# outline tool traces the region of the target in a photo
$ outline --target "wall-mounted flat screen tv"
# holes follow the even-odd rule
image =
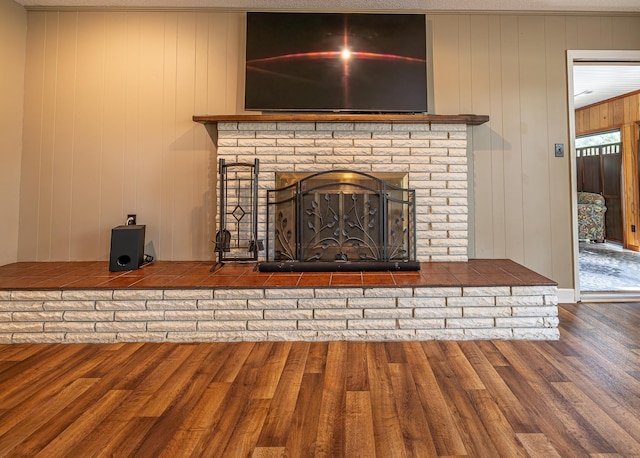
[[[247,16],[245,106],[246,110],[304,112],[376,112],[421,113],[427,110],[426,16],[422,14],[315,13],[293,13],[249,12]]]

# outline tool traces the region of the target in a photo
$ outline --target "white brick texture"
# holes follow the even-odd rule
[[[187,342],[277,340],[401,340],[428,339],[559,339],[556,286],[523,286],[519,287],[379,287],[238,289],[234,290],[199,290],[75,291],[71,294],[28,292],[5,294],[0,302],[0,343],[62,342],[93,342],[172,341]]]
[[[468,244],[467,159],[467,125],[461,124],[339,122],[242,122],[233,123],[218,123],[218,157],[231,162],[260,159],[260,176],[259,215],[265,215],[266,189],[273,187],[273,178],[276,172],[315,172],[340,168],[369,172],[404,172],[408,174],[409,186],[416,190],[416,203],[420,214],[437,214],[466,217],[457,221],[443,220],[443,236],[432,238],[429,234],[431,223],[420,218],[416,221],[418,261],[466,261]],[[266,225],[261,221],[258,229],[262,232],[266,231]],[[431,252],[429,247],[443,247],[441,251]],[[442,194],[429,194],[433,190],[443,190]],[[462,192],[446,194],[445,191],[457,190]],[[262,233],[258,237],[265,239],[266,234]]]

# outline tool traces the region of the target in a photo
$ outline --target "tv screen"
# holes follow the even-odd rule
[[[426,18],[424,14],[311,13],[284,13],[251,12],[247,14],[245,109],[262,111],[319,112],[325,111],[402,113],[427,111]]]

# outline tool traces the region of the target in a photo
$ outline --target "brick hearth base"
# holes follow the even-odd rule
[[[559,339],[556,284],[513,262],[504,260],[473,260],[466,263],[426,264],[422,272],[404,273],[263,274],[255,271],[252,266],[226,266],[211,274],[206,263],[155,263],[137,271],[108,274],[106,263],[21,263],[0,267],[0,343],[70,342],[188,342],[262,340],[366,340],[487,339]],[[54,272],[61,267],[66,273]],[[192,286],[184,286],[190,279]]]

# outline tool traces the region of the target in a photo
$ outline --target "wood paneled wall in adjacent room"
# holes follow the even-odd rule
[[[616,129],[620,129],[622,141],[623,185],[623,209],[625,217],[623,243],[626,248],[640,251],[640,188],[638,168],[638,149],[640,118],[640,90],[632,93],[576,110],[575,116],[576,122],[576,136]],[[636,230],[632,232],[632,226],[635,226]]]

